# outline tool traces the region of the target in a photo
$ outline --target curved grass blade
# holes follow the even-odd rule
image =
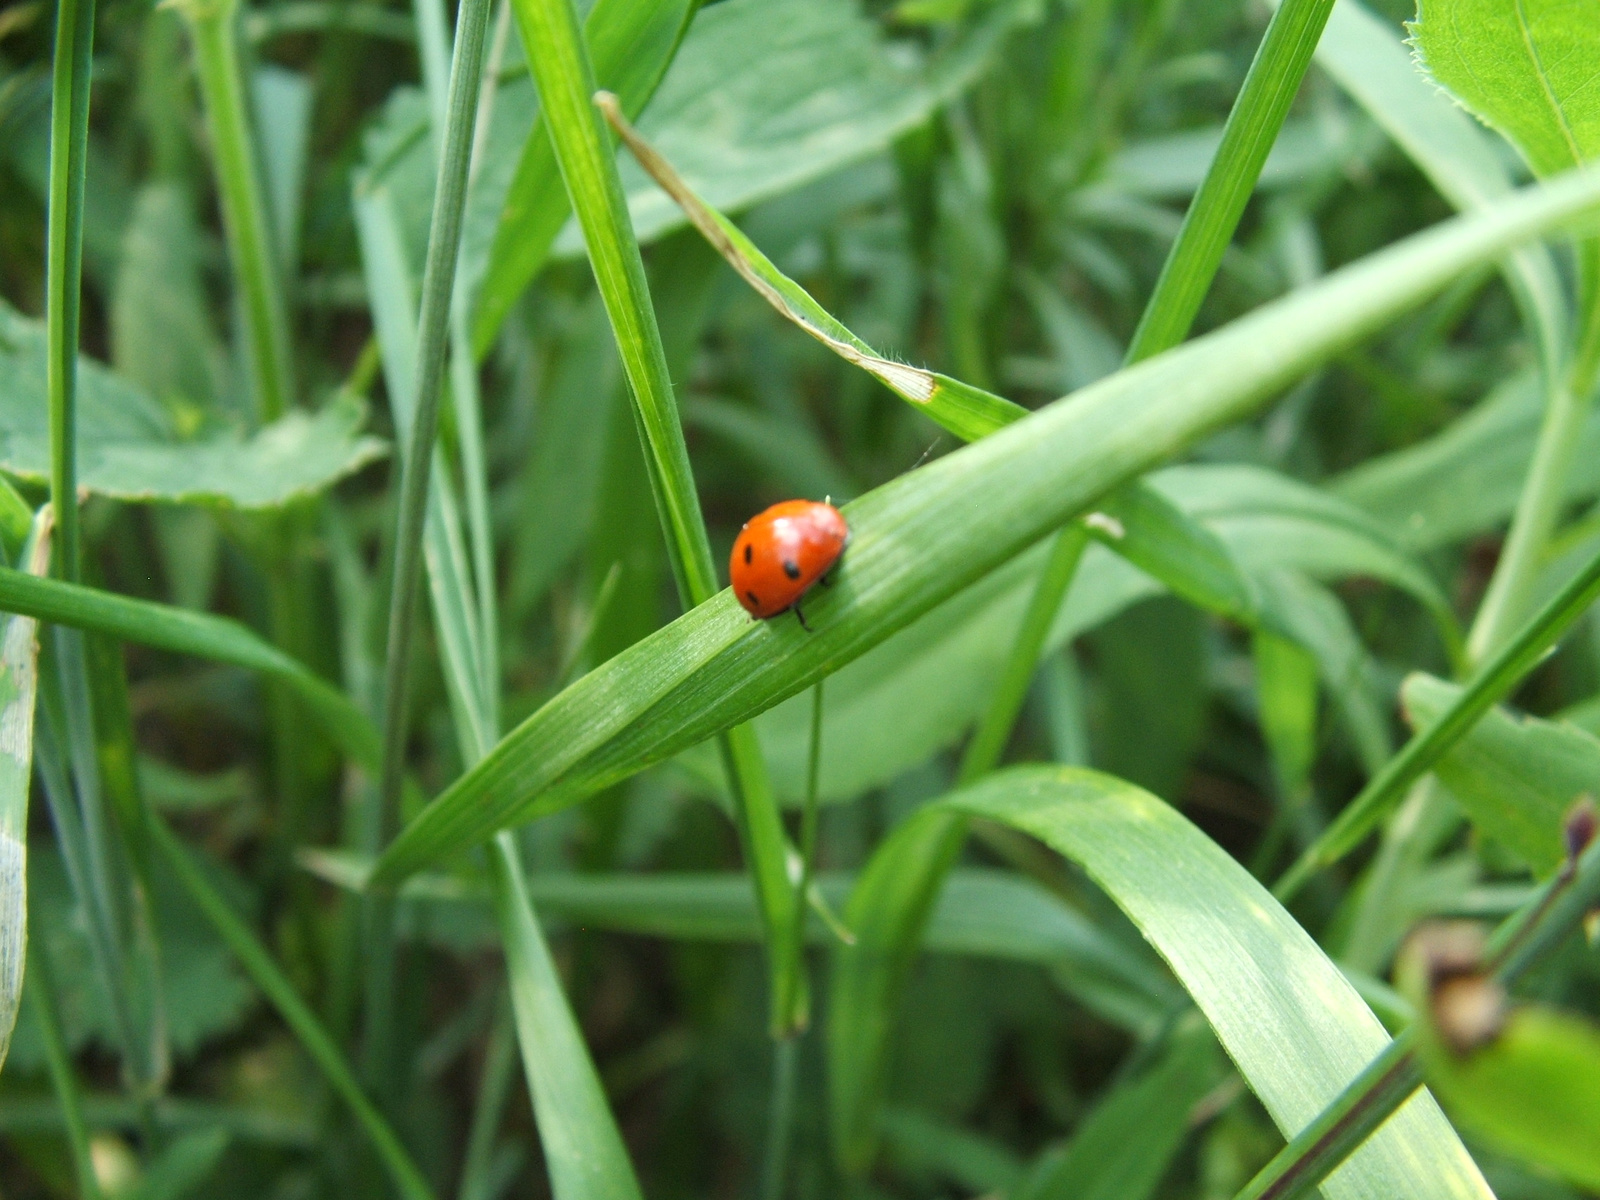
[[[1587,171],[1528,191],[1486,212],[1455,219],[1352,265],[1185,346],[1109,377],[982,440],[871,492],[845,509],[855,535],[832,588],[813,604],[813,634],[785,624],[751,623],[730,594],[719,595],[603,665],[544,706],[416,819],[386,852],[373,881],[384,887],[511,824],[576,802],[596,790],[753,716],[841,666],[1061,525],[1116,485],[1135,477],[1211,430],[1241,418],[1305,371],[1432,293],[1456,274],[1600,205],[1600,172]]]
[[[277,1010],[335,1092],[340,1095],[369,1139],[400,1194],[408,1200],[434,1200],[432,1191],[396,1135],[360,1087],[334,1041],[259,940],[217,892],[161,817],[151,813],[148,818],[149,840],[208,921],[212,924],[253,980]]]
[[[259,174],[259,155],[253,134],[237,40],[239,0],[173,0],[189,27],[206,115],[231,264],[240,292],[258,413],[267,422],[283,416],[294,402],[294,384],[288,313],[279,276],[266,192]]]
[[[286,683],[323,722],[328,734],[358,765],[375,772],[380,755],[376,731],[367,716],[343,693],[295,659],[232,619],[115,594],[94,588],[34,576],[0,566],[0,609],[48,622],[257,671]]]
[[[56,1097],[80,1194],[86,1200],[99,1200],[101,1194],[90,1151],[88,1130],[84,1120],[80,1094],[56,1016],[58,995],[51,983],[51,972],[42,946],[36,946],[29,954],[29,964],[34,986],[27,991],[31,1015],[36,1018],[44,1045],[46,1061]]]
[[[893,361],[877,353],[817,303],[804,289],[784,275],[733,222],[705,203],[624,117],[617,98],[609,93],[598,93],[594,101],[649,175],[678,203],[694,226],[748,284],[779,313],[839,355],[866,371],[931,419],[964,441],[975,441],[1027,414],[1023,407],[949,377]]]
[[[1113,777],[1080,768],[1012,768],[947,798],[907,823],[942,820],[951,813],[985,817],[1027,832],[1080,865],[1130,917],[1175,972],[1280,1130],[1288,1137],[1318,1116],[1388,1043],[1388,1036],[1336,966],[1245,869],[1172,808],[1148,793]],[[1384,1196],[1486,1198],[1493,1194],[1430,1096],[1414,1097],[1328,1178],[1322,1189],[1329,1200]]]

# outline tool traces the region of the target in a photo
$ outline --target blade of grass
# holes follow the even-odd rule
[[[584,233],[593,272],[609,316],[634,403],[633,408],[680,598],[687,609],[705,603],[719,590],[661,337],[609,138],[594,102],[595,80],[572,0],[516,0],[530,63],[562,177]],[[800,904],[788,875],[789,844],[753,730],[739,726],[720,731],[720,750],[737,805],[740,829],[767,925],[773,1032],[779,1035],[806,1025],[808,1010],[794,910]]]
[[[514,1021],[553,1190],[558,1200],[597,1200],[640,1195],[637,1181],[581,1034],[562,990],[530,900],[514,841],[508,836],[495,840],[490,872],[502,947],[506,957]],[[466,462],[468,535],[474,546],[480,591],[476,610],[461,544],[461,525],[447,473],[437,469],[428,489],[427,565],[437,630],[447,649],[443,657],[460,751],[469,768],[481,760],[498,736],[498,669],[482,665],[493,661],[492,638],[498,619],[493,588],[492,542],[486,503],[472,503],[474,463]],[[382,319],[384,366],[392,379],[410,378],[418,370],[417,332],[408,297],[400,294],[373,305]],[[509,1047],[502,1066],[487,1065],[482,1111],[476,1115],[462,1189],[478,1181],[487,1165],[510,1068]],[[380,194],[357,204],[364,242],[397,241],[393,213]],[[452,292],[451,335],[458,384],[476,369],[465,334],[461,284]],[[461,442],[481,445],[480,415],[475,400],[462,406],[457,395]],[[425,24],[444,29],[442,5],[426,1],[418,7]],[[387,898],[380,898],[380,948],[388,946],[392,931]],[[385,986],[392,957],[376,961],[368,985]],[[389,277],[405,285],[404,258],[389,254]],[[452,107],[436,112],[436,123],[450,126]],[[381,1047],[384,1030],[377,1029],[370,1043]],[[387,1021],[385,1000],[374,1025]],[[384,249],[375,243],[370,249],[381,259]],[[475,397],[475,377],[464,381]],[[415,410],[399,417],[415,423]]]
[[[490,866],[495,878],[496,901],[523,1058],[549,1168],[553,1194],[563,1200],[639,1200],[642,1195],[599,1078],[567,1001],[535,916],[514,842],[508,834],[496,837],[490,850]]]
[[[1553,649],[1564,632],[1600,597],[1600,558],[1598,554],[1576,575],[1493,656],[1476,671],[1463,691],[1435,723],[1413,737],[1340,813],[1333,823],[1311,844],[1273,887],[1280,901],[1293,897],[1311,876],[1355,848],[1415,782],[1491,708],[1502,699]]]
[[[433,1193],[395,1133],[361,1089],[339,1049],[264,946],[216,890],[160,816],[148,814],[149,840],[181,885],[295,1035],[335,1091],[344,1100],[381,1159],[400,1194],[408,1200],[432,1200]]]
[[[1288,1135],[1314,1120],[1389,1042],[1385,1032],[1332,961],[1240,865],[1167,804],[1121,780],[1089,770],[1056,768],[1009,768],[936,804],[922,821],[951,810],[989,818],[1029,834],[1075,862],[1125,911],[1177,975],[1278,1127]],[[1389,1194],[1422,1197],[1489,1197],[1489,1190],[1467,1152],[1430,1097],[1417,1097],[1366,1143],[1323,1188],[1329,1199]],[[1290,1060],[1282,1055],[1285,1044],[1297,1048]]]
[[[116,594],[99,589],[42,578],[0,566],[0,610],[207,660],[233,664],[285,682],[323,722],[326,732],[355,762],[374,772],[380,759],[377,735],[366,715],[342,692],[248,628],[231,619]]]
[[[43,1043],[47,1067],[61,1116],[80,1196],[85,1200],[99,1200],[101,1194],[89,1146],[88,1130],[84,1120],[78,1086],[56,1017],[58,1006],[50,968],[42,945],[35,945],[28,955],[32,985],[24,992]]]
[[[288,411],[295,397],[288,314],[281,286],[266,199],[258,168],[259,158],[251,126],[238,47],[238,0],[171,0],[186,20],[192,38],[231,263],[241,297],[258,415],[263,422],[273,421]]]
[[[555,185],[560,172],[543,115],[538,115],[524,145],[491,246],[474,316],[473,341],[479,357],[487,352],[511,307],[538,273],[572,208],[564,189]],[[701,0],[597,0],[584,19],[584,34],[596,78],[620,94],[624,108],[633,116],[640,112],[665,74]]]
[[[411,405],[409,436],[402,462],[386,653],[378,835],[386,843],[397,823],[404,762],[407,690],[423,530],[448,335],[449,318],[467,187],[467,177],[483,61],[483,47],[490,0],[468,0],[462,5],[450,77],[446,124],[443,134],[420,306],[415,373],[415,397]]]
[[[50,415],[51,463],[50,484],[59,545],[57,573],[74,582],[82,569],[76,482],[76,379],[80,315],[84,197],[95,0],[63,0],[57,7],[52,83],[50,168],[47,225],[47,383]]]
[[[1213,280],[1317,46],[1335,0],[1285,0],[1274,13],[1227,120],[1215,157],[1192,201],[1128,349],[1127,362],[1136,362],[1174,346],[1185,339]]]

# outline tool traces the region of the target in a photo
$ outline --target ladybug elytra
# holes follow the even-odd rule
[[[843,552],[850,531],[842,514],[830,504],[793,499],[775,504],[745,523],[734,543],[730,564],[731,583],[740,604],[757,619],[768,619],[793,608],[802,626],[809,630],[798,603],[806,592],[825,576]]]

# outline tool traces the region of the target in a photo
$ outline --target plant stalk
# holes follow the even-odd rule
[[[294,387],[288,315],[280,280],[264,188],[260,177],[237,39],[238,0],[178,0],[176,6],[186,19],[193,39],[198,77],[204,103],[229,255],[241,297],[258,417],[266,423],[281,417],[293,403]]]
[[[385,669],[378,836],[386,844],[398,825],[400,791],[404,766],[409,667],[422,555],[422,536],[449,329],[451,302],[467,188],[467,175],[478,101],[489,0],[462,0],[451,72],[445,131],[441,147],[419,315],[416,384],[410,431],[402,463]]]
[[[95,0],[59,0],[53,60],[46,273],[47,337],[47,381],[51,451],[50,487],[56,525],[56,572],[73,583],[80,579],[82,559],[76,478],[76,372],[80,320],[84,200]]]

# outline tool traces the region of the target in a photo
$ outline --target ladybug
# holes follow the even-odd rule
[[[731,583],[740,604],[756,619],[769,619],[792,608],[803,627],[809,631],[799,604],[804,594],[827,574],[843,552],[850,533],[844,517],[832,504],[792,499],[774,505],[747,521],[735,541],[730,562]]]

